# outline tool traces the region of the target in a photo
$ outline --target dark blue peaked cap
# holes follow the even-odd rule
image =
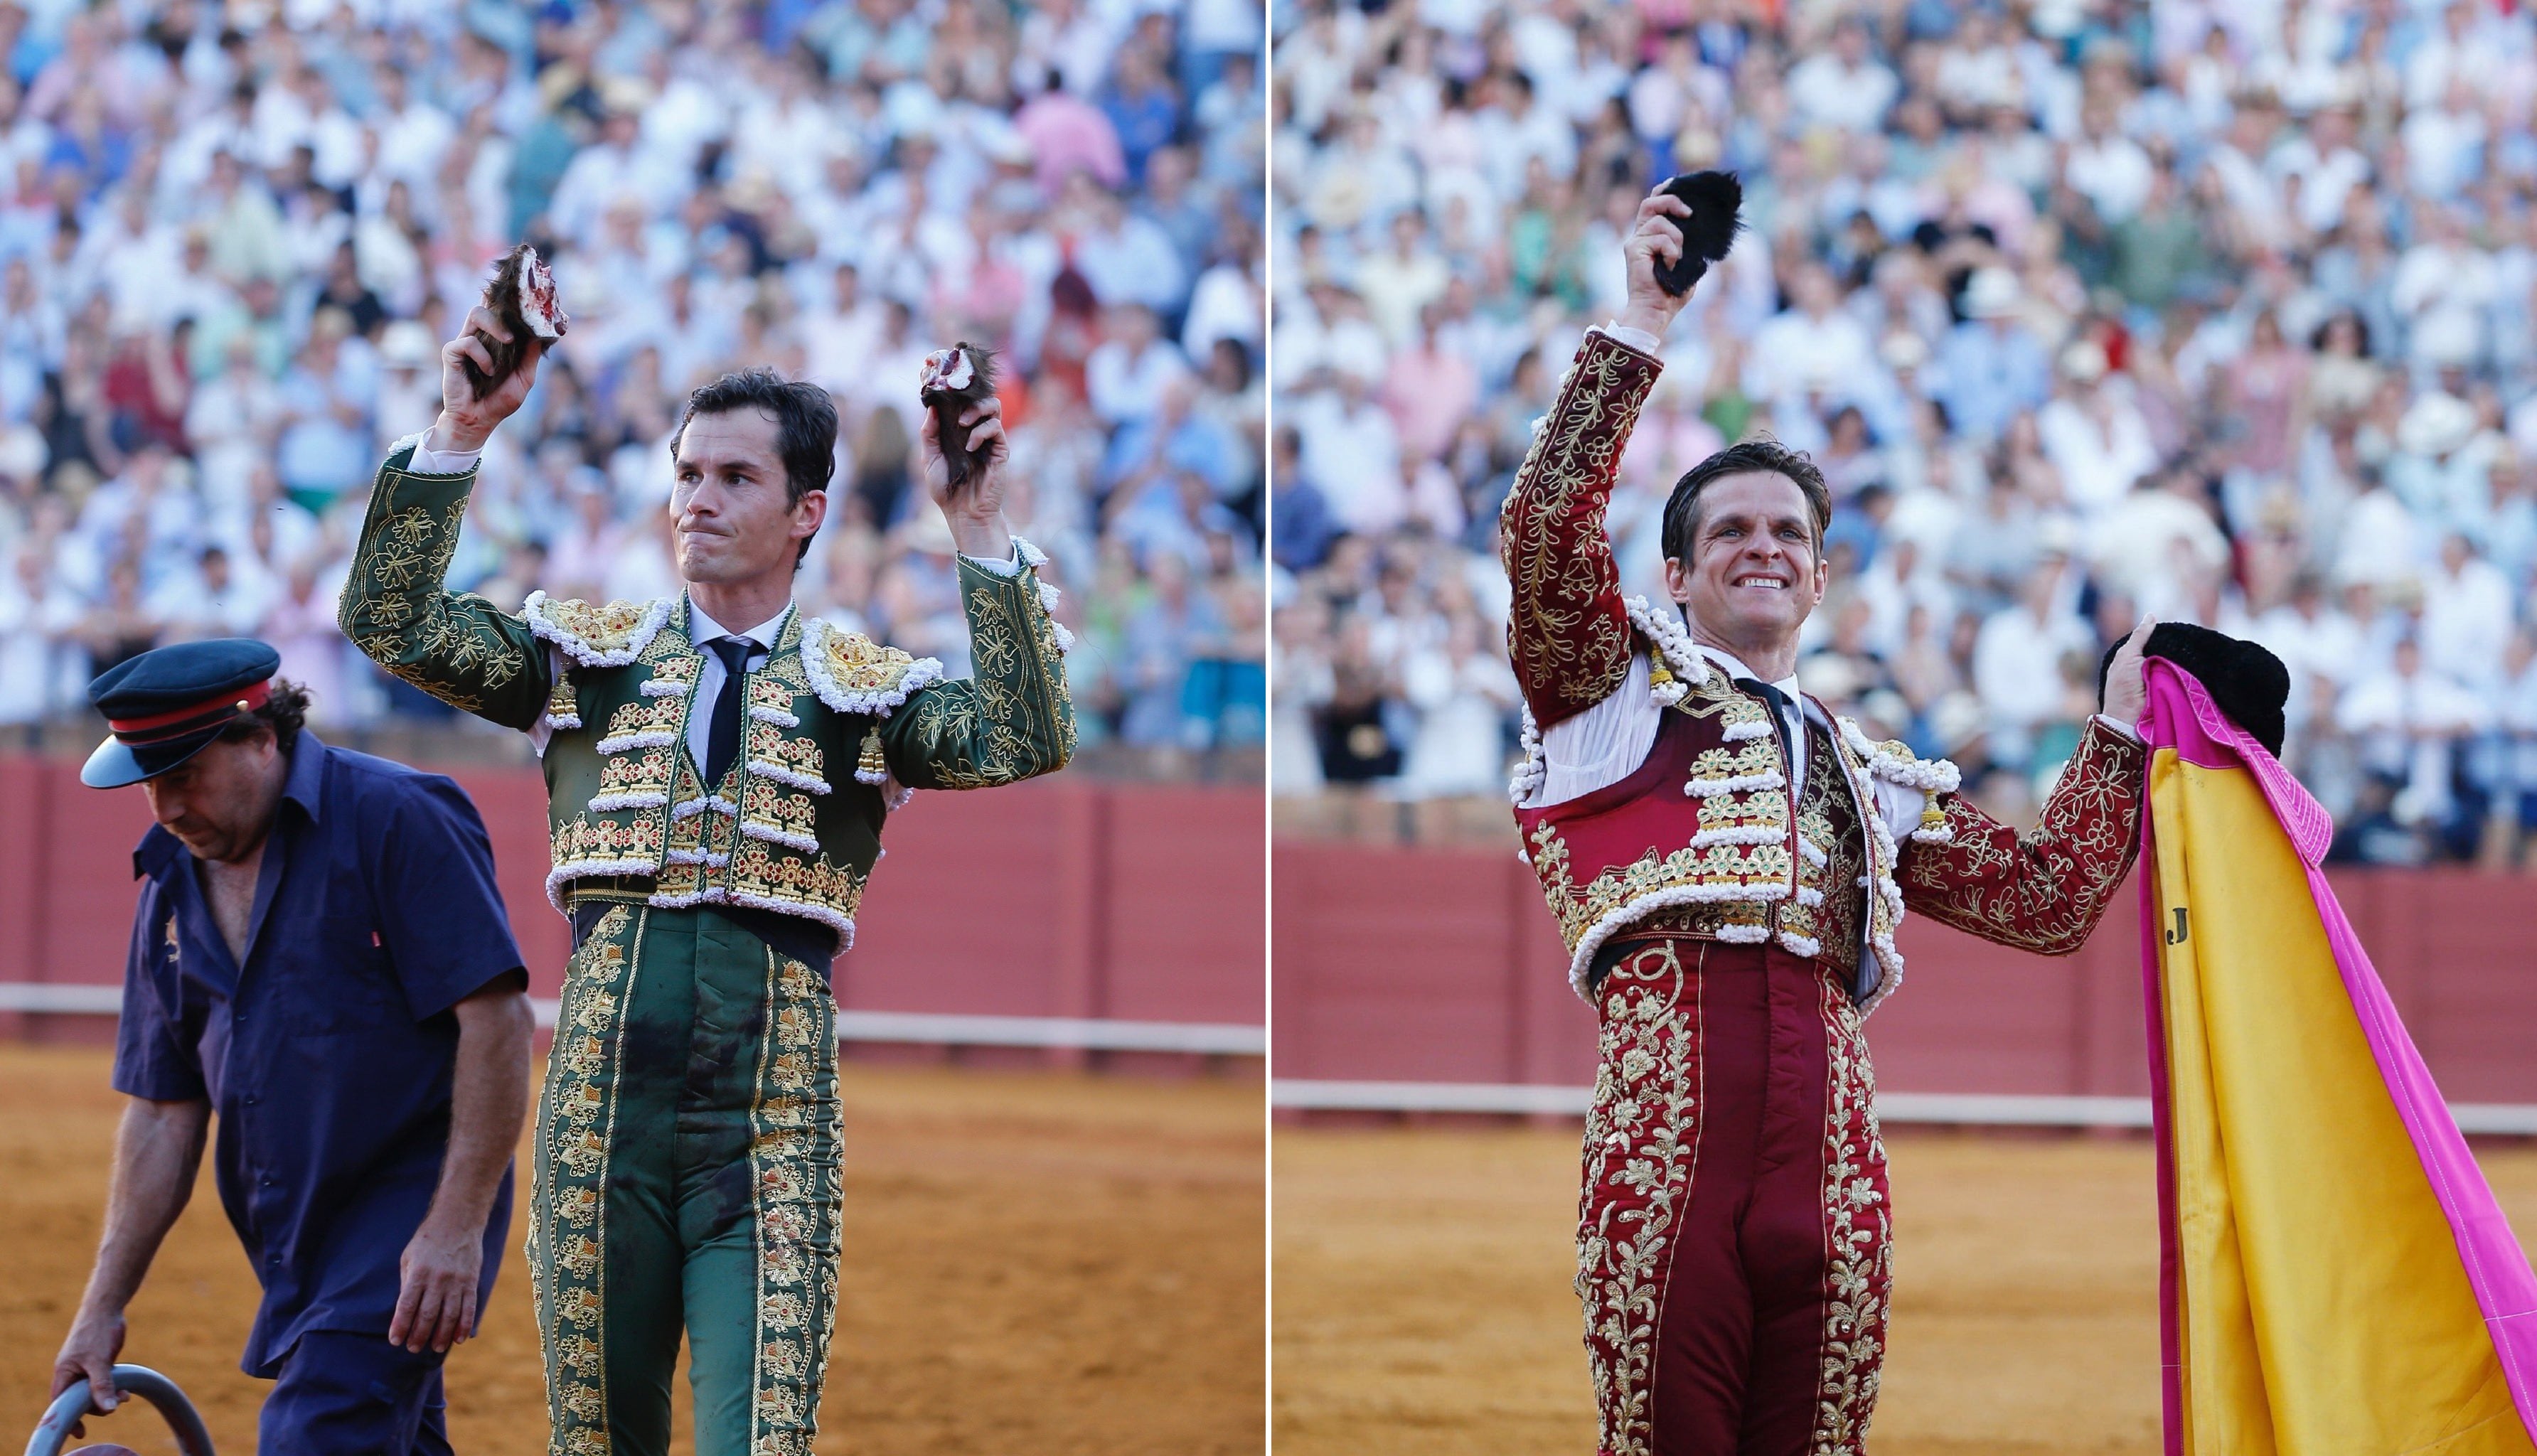
[[[82,770],[82,783],[97,789],[130,785],[178,767],[217,739],[222,730],[265,702],[281,661],[276,650],[259,640],[231,638],[190,642],[154,649],[121,663],[94,680],[89,689],[90,702],[107,719],[111,734],[91,756]]]

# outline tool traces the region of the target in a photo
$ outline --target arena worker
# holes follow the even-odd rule
[[[533,1021],[524,967],[495,885],[490,841],[473,803],[451,780],[323,743],[302,726],[309,695],[278,672],[279,653],[258,640],[220,639],[157,648],[110,668],[89,690],[112,729],[81,774],[94,789],[141,785],[156,820],[133,855],[140,889],[126,973],[112,1084],[130,1099],[119,1124],[99,1253],[52,1375],[55,1395],[84,1379],[100,1410],[117,1404],[110,1370],[127,1337],[126,1309],[188,1198],[216,1110],[215,1182],[264,1292],[241,1360],[248,1374],[276,1381],[259,1415],[259,1450],[272,1456],[447,1453],[442,1366],[447,1351],[474,1333],[496,1279],[512,1202],[511,1159],[527,1113]]]
[[[1062,768],[1075,744],[1053,591],[1037,580],[1042,553],[1009,534],[1003,507],[1008,450],[998,404],[990,394],[952,416],[966,441],[944,441],[934,411],[920,432],[926,478],[951,534],[977,675],[969,680],[796,609],[792,577],[826,510],[838,419],[825,391],[760,370],[730,374],[694,390],[672,436],[678,597],[592,604],[532,594],[516,615],[442,586],[485,444],[531,388],[543,348],[523,339],[515,370],[497,374],[486,342],[514,343],[495,311],[479,306],[442,351],[443,409],[428,432],[397,443],[379,470],[340,609],[345,634],[390,671],[449,704],[532,736],[550,791],[552,903],[572,920],[574,939],[536,1134],[529,1256],[547,1371],[553,1453],[664,1452],[682,1327],[688,1342],[699,1456],[810,1452],[834,1310],[840,1187],[831,959],[848,948],[886,814],[915,790],[1003,786]],[[963,447],[985,458],[955,486],[943,453]],[[477,399],[469,369],[495,382]]]
[[[1890,1277],[1887,1176],[1861,1022],[1904,979],[1894,932],[1908,907],[1993,941],[2054,955],[2076,950],[2104,914],[2136,850],[2145,759],[2136,735],[2145,623],[2119,649],[2101,706],[2029,834],[2020,836],[1958,796],[1955,767],[1868,737],[1800,690],[1794,672],[1800,626],[1825,594],[1830,494],[1810,460],[1765,439],[1729,445],[1681,476],[1661,517],[1666,605],[1623,597],[1603,520],[1624,444],[1659,371],[1660,339],[1687,297],[1659,286],[1657,267],[1681,260],[1690,206],[1660,190],[1642,203],[1627,240],[1627,304],[1616,322],[1588,330],[1502,509],[1502,554],[1513,588],[1509,645],[1526,700],[1525,758],[1512,787],[1523,843],[1572,955],[1571,982],[1598,1013],[1600,1070],[1584,1140],[1578,1281],[1604,1456],[1793,1456],[1860,1451],[1879,1382]]]

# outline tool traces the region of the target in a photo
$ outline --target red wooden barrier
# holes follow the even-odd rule
[[[1285,842],[1275,848],[1272,910],[1275,955],[1273,1076],[1295,1079],[1588,1085],[1594,1079],[1594,1018],[1565,984],[1565,959],[1531,872],[1511,852],[1416,851]],[[1866,1025],[1883,1091],[2143,1097],[2147,1091],[2136,902],[2128,885],[2091,942],[2071,958],[2047,958],[1994,946],[1915,916],[1903,927],[1906,982]],[[2446,1097],[2456,1102],[2537,1104],[2537,909],[2530,879],[2445,870],[2338,872],[2333,886]]]
[[[857,946],[835,968],[840,1003],[849,1009],[1259,1025],[1265,1009],[1263,869],[1267,806],[1258,791],[1224,788],[1122,785],[1063,775],[990,792],[922,792],[892,819],[861,917]],[[130,852],[151,822],[141,791],[91,791],[78,784],[75,763],[0,756],[0,981],[117,982],[122,975],[134,899]],[[544,786],[534,769],[463,767],[449,771],[475,800],[492,839],[500,887],[538,995],[557,994],[569,933],[544,897],[548,845]]]

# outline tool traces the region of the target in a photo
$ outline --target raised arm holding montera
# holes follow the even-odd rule
[[[1673,180],[1652,192],[1640,205],[1626,243],[1627,301],[1611,328],[1588,331],[1502,506],[1501,555],[1514,589],[1508,627],[1510,653],[1535,732],[1574,717],[1616,690],[1628,669],[1633,629],[1603,521],[1628,435],[1662,367],[1655,350],[1708,266],[1724,258],[1739,228],[1740,184],[1729,174],[1711,172]]]

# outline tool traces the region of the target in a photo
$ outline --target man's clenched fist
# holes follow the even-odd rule
[[[1675,264],[1682,258],[1686,241],[1677,221],[1690,218],[1692,209],[1681,199],[1658,191],[1643,200],[1637,211],[1635,224],[1623,247],[1627,264],[1627,301],[1617,323],[1661,337],[1690,295],[1672,295],[1660,286],[1657,279],[1659,266]]]
[[[436,451],[474,452],[482,449],[495,427],[518,410],[535,381],[544,350],[543,342],[529,339],[517,370],[480,400],[464,363],[471,360],[479,371],[489,375],[494,363],[478,332],[508,343],[513,337],[494,311],[481,304],[470,311],[457,337],[441,349],[442,409],[426,445]]]

